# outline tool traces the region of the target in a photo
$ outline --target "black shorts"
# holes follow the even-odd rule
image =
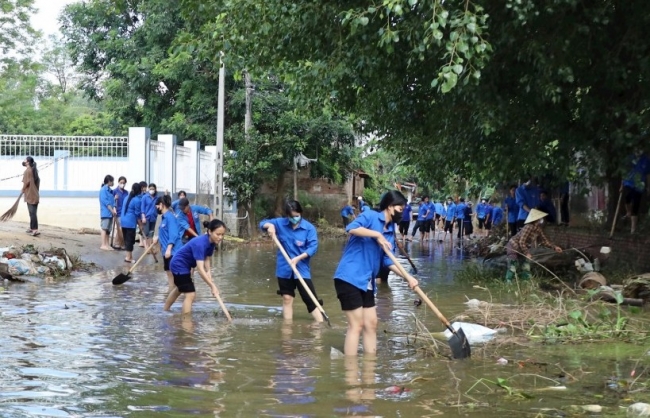
[[[124,242],[124,244],[126,251],[131,252],[133,251],[136,237],[136,229],[134,228],[128,228],[122,227],[122,231]]]
[[[485,218],[478,218],[478,229],[483,229],[485,225]]]
[[[471,235],[473,232],[473,225],[471,221],[469,221],[463,223],[463,231],[465,236]]]
[[[517,231],[521,230],[524,226],[525,224],[525,220],[521,219],[522,220],[517,220],[516,224],[517,228],[516,227]]]
[[[164,253],[163,255],[164,267],[164,271],[168,271],[170,270],[169,265],[170,267],[170,262],[172,257],[166,258],[165,256],[164,258]]]
[[[190,273],[185,274],[181,274],[173,273],[174,283],[180,293],[190,293],[195,292],[195,287]]]
[[[429,219],[424,221],[423,229],[425,233],[429,233],[431,230],[433,221],[431,220],[433,219]]]
[[[377,279],[381,279],[384,282],[386,282],[388,278],[390,271],[391,270],[387,267],[381,267],[379,272],[377,276]]]
[[[508,227],[509,231],[511,237],[517,234],[517,223],[515,222],[511,222],[513,223],[508,223]]]
[[[492,226],[492,220],[491,218],[489,219],[485,222],[485,229],[487,230],[491,230]]]
[[[435,220],[438,221],[441,219],[441,215],[439,214],[435,214]]]
[[[627,205],[631,205],[631,216],[639,216],[640,205],[642,194],[643,193],[630,186],[624,186],[625,202]]]
[[[408,230],[410,223],[408,220],[406,221],[401,221],[399,224],[399,230],[400,234],[405,235],[409,234],[408,233]]]
[[[316,304],[312,300],[307,292],[297,279],[277,278],[279,289],[276,293],[281,296],[288,295],[295,298],[295,290],[297,287],[301,298],[307,307],[308,312],[310,313],[317,308]],[[303,279],[313,294],[317,299],[316,291],[311,279]],[[323,300],[318,300],[321,306],[323,305]]]
[[[447,232],[452,233],[453,231],[453,221],[447,220],[445,223],[444,231]]]
[[[369,290],[363,291],[349,283],[340,279],[334,279],[335,285],[335,289],[343,311],[349,311],[361,308],[371,308],[375,306],[375,300],[373,291]]]

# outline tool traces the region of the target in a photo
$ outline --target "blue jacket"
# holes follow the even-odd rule
[[[113,191],[114,196],[117,196],[117,200],[115,202],[117,214],[118,217],[120,217],[122,212],[122,208],[124,200],[128,197],[129,193],[129,192],[123,189],[118,188]]]
[[[172,256],[176,254],[181,248],[183,246],[181,238],[181,231],[173,211],[169,210],[164,214],[162,215],[158,233],[159,241],[162,253],[164,255],[169,244],[173,244],[172,252]]]
[[[503,211],[500,207],[496,206],[495,205],[492,209],[491,217],[493,226],[494,225],[498,225],[502,222],[503,218]]]
[[[456,219],[463,219],[465,218],[465,214],[466,204],[461,202],[455,206],[455,215]]]
[[[142,197],[141,208],[141,214],[144,214],[148,222],[156,222],[158,214],[155,206],[155,202],[157,199],[157,195],[152,195],[147,193]]]
[[[419,221],[423,221],[427,218],[425,216],[428,210],[428,204],[421,202],[418,209],[418,213],[417,220]]]
[[[516,201],[519,208],[518,215],[518,220],[525,220],[527,217],[529,212],[524,209],[524,204],[530,209],[536,208],[539,204],[540,199],[539,197],[540,193],[538,188],[533,186],[529,187],[523,184],[516,189]]]
[[[557,219],[557,212],[555,207],[553,203],[550,199],[544,200],[546,201],[541,201],[537,207],[540,211],[547,213],[548,215],[545,221],[551,223],[556,223]]]
[[[347,217],[353,215],[354,215],[354,210],[351,205],[347,205],[343,207],[340,213],[342,217]]]
[[[518,215],[519,207],[517,203],[515,198],[511,196],[507,196],[504,202],[504,208],[507,208],[508,215],[508,219],[507,222],[510,223],[516,223]]]
[[[479,203],[477,206],[476,211],[478,220],[479,219],[485,219],[488,214],[490,210],[489,205],[484,203]]]
[[[200,220],[199,215],[212,215],[212,210],[203,206],[197,205],[190,205],[190,210],[195,224],[196,230],[197,235],[201,235],[202,227]],[[184,235],[186,230],[190,229],[190,224],[188,220],[187,215],[179,209],[176,213],[179,224],[179,226],[182,230]]]
[[[439,202],[434,204],[435,212],[435,214],[442,216],[446,215],[445,214],[444,208],[442,204],[442,203]]]
[[[623,182],[623,185],[634,189],[642,193],[646,187],[647,176],[650,175],[650,158],[645,154],[644,154],[637,158],[632,157],[630,160],[630,165],[632,165],[632,169],[626,178]]]
[[[305,279],[311,279],[310,266],[310,259],[316,254],[318,247],[318,241],[316,229],[311,223],[304,219],[299,222],[298,226],[294,229],[290,221],[286,218],[263,219],[258,226],[263,230],[263,225],[267,223],[272,224],[275,228],[277,237],[290,258],[294,258],[304,253],[308,254],[308,258],[301,260],[296,266],[301,276]],[[293,271],[280,251],[278,249],[276,259],[276,277],[286,279],[297,279],[294,275]]]
[[[387,267],[393,264],[374,238],[360,237],[351,234],[333,278],[342,280],[354,286],[363,291],[370,290],[376,291],[375,279],[382,265]],[[394,232],[395,223],[391,222],[386,225],[384,212],[367,211],[361,214],[346,227],[347,232],[362,227],[382,233],[391,244],[395,247]]]
[[[453,221],[454,218],[456,213],[456,206],[453,202],[450,204],[448,204],[446,214],[446,220],[449,221]]]
[[[208,235],[203,235],[191,240],[178,251],[172,258],[170,262],[170,270],[174,274],[189,274],[192,268],[197,267],[197,261],[203,261],[213,255],[216,245],[210,242]]]
[[[411,221],[412,213],[412,207],[411,205],[407,203],[404,207],[402,214],[402,221],[404,222],[408,221],[409,222]]]
[[[130,202],[128,200],[128,196],[124,200],[122,211],[122,215],[120,219],[121,225],[124,228],[136,228],[137,222],[140,218],[141,210],[141,203],[142,195],[137,195],[132,198]],[[128,201],[128,207],[126,206]]]
[[[429,213],[426,215],[426,220],[431,220],[434,218],[435,214],[435,205],[431,202],[427,205]]]
[[[99,196],[100,208],[100,216],[102,219],[107,218],[112,218],[113,214],[109,208],[109,207],[114,208],[115,206],[115,201],[114,196],[108,185],[103,185],[100,190]]]

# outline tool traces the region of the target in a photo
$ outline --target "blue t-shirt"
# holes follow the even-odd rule
[[[638,191],[642,192],[645,190],[647,177],[650,173],[650,159],[646,154],[642,154],[640,157],[631,159],[630,163],[634,165],[632,169],[625,180],[623,181],[623,185],[629,187],[636,189]]]
[[[427,215],[426,216],[426,220],[431,220],[434,218],[435,214],[435,207],[434,203],[430,202],[427,206],[429,211]]]
[[[305,279],[311,279],[310,266],[310,259],[316,254],[318,247],[317,231],[311,223],[304,219],[299,222],[298,226],[294,229],[289,219],[283,217],[281,218],[269,219],[261,221],[259,225],[260,229],[267,223],[272,224],[275,228],[277,237],[283,247],[291,259],[307,252],[308,257],[299,261],[296,267],[301,276]],[[276,277],[286,279],[292,278],[297,280],[291,267],[287,262],[278,248],[276,260]]]
[[[510,223],[516,223],[518,215],[519,208],[518,206],[515,198],[511,196],[507,196],[504,202],[504,207],[507,208],[508,215],[508,219],[507,222]]]
[[[372,208],[368,205],[364,203],[361,204],[361,209],[360,209],[362,213],[368,211],[372,210],[370,209]]]
[[[495,205],[492,209],[491,214],[492,224],[496,226],[497,225],[498,225],[502,222],[503,218],[503,211],[500,207],[496,206]]]
[[[461,202],[455,206],[455,215],[456,219],[461,219],[461,220],[465,218],[465,214],[466,204],[462,202]]]
[[[543,212],[547,213],[548,215],[544,221],[551,223],[556,223],[557,219],[557,212],[552,200],[547,198],[546,200],[540,202],[537,208]]]
[[[524,220],[528,217],[529,212],[524,209],[524,205],[528,207],[531,210],[535,208],[539,205],[540,198],[539,197],[540,193],[538,188],[534,186],[525,187],[527,185],[520,185],[516,190],[516,200],[518,207],[518,220]]]
[[[107,218],[112,218],[113,214],[108,207],[115,207],[115,201],[114,196],[109,186],[106,184],[101,187],[99,195],[100,207],[100,216],[102,219]]]
[[[117,196],[117,200],[115,202],[115,206],[117,213],[117,217],[121,217],[123,203],[126,198],[128,197],[129,193],[129,192],[125,190],[118,187],[118,188],[113,191],[114,196]]]
[[[393,265],[391,259],[387,256],[374,238],[360,237],[351,234],[333,278],[342,280],[354,286],[363,291],[370,290],[376,291],[375,279],[382,265],[386,267]],[[369,211],[363,213],[346,227],[347,232],[362,227],[382,233],[385,238],[395,247],[394,232],[394,223],[390,222],[386,225],[384,212]]]
[[[213,255],[215,247],[215,244],[211,243],[209,239],[209,235],[205,234],[191,240],[178,251],[172,258],[170,264],[170,270],[174,274],[189,274],[192,268],[197,267],[197,261],[203,261]]]
[[[456,212],[456,206],[453,202],[447,205],[446,218],[447,221],[452,221],[455,216]]]
[[[142,195],[135,195],[129,202],[128,195],[124,200],[122,211],[122,215],[120,219],[121,225],[124,228],[136,228],[138,219],[140,218],[141,208],[141,203]]]
[[[489,205],[485,203],[478,203],[476,211],[478,220],[479,219],[485,219],[488,214],[490,210]]]
[[[418,209],[418,213],[417,220],[419,221],[423,221],[426,219],[425,216],[428,209],[428,204],[421,202]]]
[[[410,222],[411,221],[412,213],[413,210],[411,205],[410,204],[406,204],[404,207],[403,211],[402,220],[403,222],[408,221]]]
[[[212,215],[212,210],[206,207],[198,205],[189,205],[191,214],[196,230],[197,235],[201,235],[202,231],[199,215]],[[186,214],[179,209],[175,213],[180,227],[183,231],[184,236],[186,231],[190,229],[190,225],[187,214]]]
[[[438,202],[434,204],[435,212],[435,214],[442,216],[446,215],[445,214],[444,208],[442,204],[443,203]]]
[[[155,206],[155,202],[158,196],[147,193],[142,197],[141,208],[141,213],[145,215],[147,222],[156,222],[158,214]]]
[[[172,256],[176,254],[182,247],[181,232],[176,217],[171,209],[161,216],[161,220],[158,232],[159,241],[163,255],[166,251],[167,247],[170,243],[173,244],[172,251]]]
[[[351,205],[344,206],[340,213],[342,217],[348,217],[354,215],[354,210]]]

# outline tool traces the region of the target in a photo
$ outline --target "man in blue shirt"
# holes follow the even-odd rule
[[[445,234],[445,240],[447,237],[447,233],[449,233],[451,238],[453,238],[453,227],[455,220],[456,206],[453,202],[452,197],[447,197],[447,206],[445,216],[445,229],[444,227]]]
[[[443,219],[445,215],[445,210],[442,203],[439,201],[434,202],[434,206],[436,229],[438,231],[442,231],[444,228],[444,221]]]
[[[488,205],[484,197],[478,205],[477,204],[476,212],[478,223],[478,228],[481,233],[484,229],[486,231],[485,236],[487,236],[487,232],[486,223],[488,215]]]
[[[547,222],[553,224],[557,223],[557,212],[555,207],[546,190],[542,190],[540,193],[540,202],[537,208],[538,209],[548,214],[545,219],[545,223]]]
[[[420,231],[421,242],[424,238],[424,229],[426,220],[426,216],[428,212],[429,208],[428,201],[428,196],[425,196],[419,205],[418,212],[417,220],[415,225],[412,231],[411,238],[407,240],[412,241],[412,239],[415,235],[418,230]]]
[[[504,209],[506,213],[508,226],[507,226],[509,235],[512,237],[517,233],[517,220],[519,208],[516,202],[515,194],[517,186],[512,184],[509,189],[509,194],[506,198],[504,202]]]
[[[466,208],[465,199],[461,197],[458,203],[455,208],[455,218],[457,222],[458,233],[458,238],[461,239],[464,233],[463,228],[464,230],[464,225],[465,212]]]
[[[405,206],[402,213],[402,219],[399,224],[399,231],[403,242],[408,235],[408,231],[410,224],[412,213],[412,207],[409,201]]]
[[[425,197],[428,210],[425,216],[424,237],[424,241],[428,241],[430,238],[430,231],[434,228],[433,221],[435,214],[435,207],[433,203],[428,200],[429,199]]]
[[[184,245],[193,238],[201,235],[201,223],[198,215],[208,215],[210,220],[214,219],[212,210],[203,206],[195,205],[190,205],[188,198],[180,198],[178,206],[178,211],[176,214],[178,220],[179,226],[183,232],[182,241]]]
[[[503,220],[504,215],[503,213],[503,209],[497,205],[495,204],[494,204],[491,209],[491,213],[490,222],[491,225],[496,226],[500,225]]]
[[[371,207],[365,203],[365,202],[362,196],[358,196],[358,205],[359,213],[362,213],[368,210],[371,210]]]
[[[343,221],[343,226],[344,228],[349,224],[351,220],[355,219],[354,208],[347,202],[345,202],[345,206],[342,209],[340,213],[341,216]]]
[[[646,189],[650,193],[650,159],[645,151],[639,149],[630,160],[629,163],[631,170],[626,178],[622,183],[620,192],[625,193],[625,203],[626,213],[625,218],[631,220],[631,233],[635,233],[638,222],[641,198]]]
[[[534,176],[529,176],[529,180],[517,188],[515,192],[515,197],[518,207],[519,207],[517,221],[517,230],[523,228],[526,219],[531,210],[535,208],[539,205],[539,190],[537,186],[537,180]]]

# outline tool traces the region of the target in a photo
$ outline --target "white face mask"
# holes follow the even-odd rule
[[[120,189],[124,189],[125,185],[121,183],[118,184],[120,185],[118,185]]]
[[[149,190],[149,194],[151,195],[155,195],[156,193],[156,191],[154,190]]]

